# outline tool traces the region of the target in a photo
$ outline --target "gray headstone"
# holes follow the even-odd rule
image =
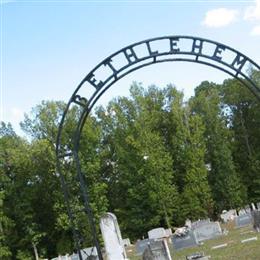
[[[252,212],[253,220],[253,225],[254,229],[258,232],[260,232],[260,210],[256,210]]]
[[[212,239],[221,235],[222,235],[222,231],[219,222],[208,222],[210,223],[206,223],[195,228],[194,231],[193,231],[197,241],[200,242],[205,240]]]
[[[248,213],[244,210],[246,209],[240,209],[238,213],[239,216],[246,215]]]
[[[250,205],[246,205],[245,208],[246,213],[251,213],[251,210]]]
[[[78,254],[74,254],[70,256],[71,258],[71,260],[79,260],[79,258]]]
[[[164,240],[160,240],[162,241],[154,241],[149,244],[144,251],[142,259],[145,260],[171,260],[171,255],[170,257],[168,246],[166,241]]]
[[[189,230],[185,235],[179,236],[173,235],[172,238],[172,243],[175,250],[180,250],[184,248],[193,247],[198,245],[198,243],[192,230]]]
[[[193,229],[200,226],[205,224],[210,223],[210,219],[202,219],[204,220],[199,220],[191,223],[191,228]]]
[[[252,217],[251,213],[247,213],[243,215],[240,215],[235,219],[236,227],[242,227],[246,226],[250,224],[252,224]]]
[[[136,250],[136,254],[138,255],[142,255],[146,248],[150,243],[154,241],[154,239],[146,239],[142,240],[139,240],[137,241],[135,246]]]
[[[161,228],[156,228],[149,231],[148,232],[148,238],[151,239],[159,239],[167,237],[166,233],[164,228],[160,227]]]
[[[260,202],[259,202],[257,203],[256,204],[259,211],[260,209]]]
[[[153,254],[149,246],[147,247],[146,247],[143,253],[142,258],[144,260],[153,260]]]

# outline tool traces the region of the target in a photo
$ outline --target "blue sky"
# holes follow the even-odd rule
[[[102,60],[114,52],[132,43],[154,37],[169,35],[192,35],[214,40],[233,47],[251,58],[260,65],[260,0],[254,1],[162,1],[41,1],[1,1],[1,93],[0,120],[12,123],[16,131],[20,133],[18,126],[23,117],[23,113],[29,113],[32,108],[43,100],[68,100],[76,87],[85,75]],[[219,83],[227,76],[221,72],[201,65],[169,63],[147,67],[132,73],[117,83],[104,95],[99,104],[104,104],[112,98],[118,95],[127,95],[131,82],[135,80],[145,85],[156,84],[162,87],[169,83],[173,83],[188,96],[192,95],[194,87],[198,85],[202,80],[211,80]]]

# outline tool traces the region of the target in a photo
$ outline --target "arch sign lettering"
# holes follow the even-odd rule
[[[71,176],[67,176],[65,168],[69,162],[74,165],[75,173],[75,178],[79,183],[79,191],[81,195],[81,201],[83,205],[83,211],[87,214],[91,228],[93,238],[93,242],[97,248],[99,259],[103,259],[97,237],[94,220],[89,203],[86,184],[80,166],[80,159],[78,154],[81,132],[87,118],[91,110],[100,97],[104,94],[106,90],[119,80],[128,74],[143,67],[158,63],[167,62],[189,62],[207,65],[224,72],[230,76],[234,77],[246,87],[260,100],[260,87],[250,76],[250,70],[260,71],[260,66],[242,53],[226,45],[211,40],[190,36],[164,36],[141,41],[128,46],[116,52],[105,59],[86,75],[72,95],[63,114],[59,127],[56,146],[57,164],[57,174],[60,176],[68,213],[70,219],[76,247],[79,251],[80,246],[80,233],[77,229],[75,213],[72,209],[72,201],[69,183],[74,181]],[[64,142],[64,131],[63,127],[66,122],[67,117],[67,113],[72,106],[79,106],[81,113],[77,125],[75,125],[74,134],[70,139],[70,143]],[[80,260],[82,258],[79,252]]]

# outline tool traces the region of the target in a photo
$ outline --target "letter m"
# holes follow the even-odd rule
[[[247,60],[246,57],[243,56],[239,54],[237,54],[237,55],[233,61],[231,65],[237,72],[241,71],[242,68],[245,64]]]

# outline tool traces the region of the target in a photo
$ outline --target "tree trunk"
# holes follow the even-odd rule
[[[35,259],[35,260],[39,260],[39,258],[37,248],[35,244],[36,243],[32,243],[34,251]]]

